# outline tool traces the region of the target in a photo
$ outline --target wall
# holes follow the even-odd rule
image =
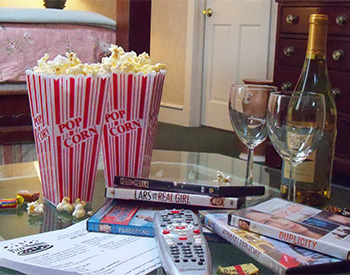
[[[110,18],[116,21],[116,0],[68,0],[66,4],[66,10],[77,10],[88,11],[98,13]],[[43,4],[43,0],[0,0],[0,7],[28,8],[44,8]]]
[[[204,19],[202,12],[205,1],[187,0],[152,0],[151,38],[151,48],[150,53],[153,60],[159,62],[164,62],[168,67],[163,94],[159,117],[159,121],[187,126],[199,126],[200,108],[198,100],[201,96],[201,84],[203,51]]]
[[[152,0],[152,6],[151,29],[151,50],[150,54],[153,61],[165,63],[168,67],[162,100],[162,105],[167,107],[182,108],[184,104],[184,90],[186,47],[187,20],[187,0],[163,1],[165,0]]]

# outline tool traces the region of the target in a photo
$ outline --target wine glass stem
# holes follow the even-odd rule
[[[253,173],[252,175],[253,169],[253,163],[254,149],[252,148],[248,148],[247,168],[246,173],[246,185],[251,185],[253,181]]]
[[[289,180],[288,196],[288,200],[292,200],[294,203],[296,200],[296,186],[295,173],[295,168],[296,166],[291,163],[290,163]],[[292,199],[291,197],[292,195]]]

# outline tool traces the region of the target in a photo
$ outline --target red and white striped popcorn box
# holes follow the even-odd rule
[[[100,76],[69,75],[51,76],[39,74],[26,70],[26,78],[36,146],[40,170],[41,180],[44,198],[56,206],[65,196],[70,197],[73,202],[77,197],[87,202],[92,200],[100,147],[107,95],[110,88],[110,75]]]
[[[106,111],[103,132],[103,139],[102,146],[106,186],[113,186],[115,176],[147,177],[149,173],[153,148],[155,132],[158,116],[166,71],[162,70],[158,73],[126,73],[120,72],[112,74],[111,86],[106,105]]]

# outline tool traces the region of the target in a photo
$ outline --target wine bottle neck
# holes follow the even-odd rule
[[[318,14],[314,14],[310,16],[310,20],[309,33],[307,49],[306,54],[306,59],[317,59],[319,60],[326,59],[326,51],[327,31],[328,17],[324,15]]]

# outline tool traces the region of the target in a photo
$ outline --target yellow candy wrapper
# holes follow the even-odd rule
[[[219,266],[217,272],[218,275],[258,275],[259,270],[254,264],[250,263],[247,264],[237,265],[234,266],[224,267]]]

